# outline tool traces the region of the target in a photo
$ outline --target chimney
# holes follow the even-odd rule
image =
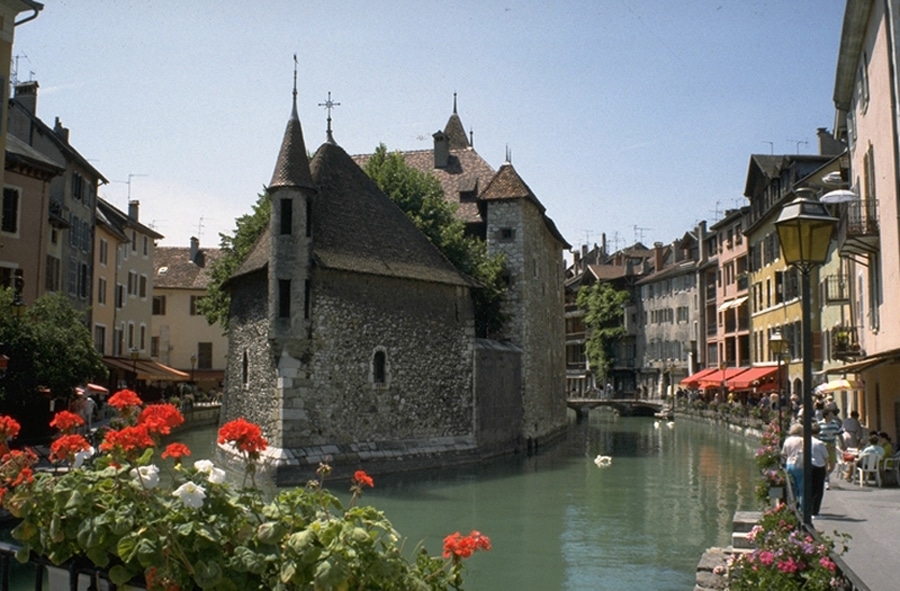
[[[139,200],[132,200],[128,202],[128,217],[135,222],[139,221]]]
[[[664,247],[662,242],[654,242],[654,272],[660,272],[663,268],[664,261],[663,260],[663,253]]]
[[[36,106],[39,86],[37,81],[28,81],[16,85],[14,91],[14,97],[31,115],[36,115]]]
[[[62,126],[60,118],[56,117],[55,119],[54,132],[62,141],[68,144],[69,140],[69,129]]]
[[[439,130],[433,134],[434,142],[434,167],[442,169],[447,167],[449,159],[449,137],[444,132]]]
[[[843,143],[833,137],[833,135],[825,128],[817,128],[817,134],[819,146],[819,155],[834,156],[842,154],[845,148]]]
[[[196,237],[190,237],[190,260],[195,263],[197,262],[197,256],[199,252],[199,239]]]

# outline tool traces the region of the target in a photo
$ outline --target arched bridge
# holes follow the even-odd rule
[[[614,408],[621,416],[653,416],[657,413],[663,411],[664,407],[662,403],[654,401],[629,398],[625,399],[574,398],[567,398],[567,406],[575,411],[577,416],[580,418],[587,415],[590,410],[602,406]]]

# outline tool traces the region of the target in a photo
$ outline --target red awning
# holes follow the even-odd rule
[[[708,368],[699,371],[683,379],[679,383],[685,386],[694,388],[698,387],[700,379],[709,375],[713,372],[718,371],[718,368]]]
[[[761,366],[750,368],[733,378],[727,381],[727,386],[730,390],[737,391],[749,390],[755,387],[760,388],[768,384],[774,384],[775,375],[778,370],[778,366]]]
[[[702,388],[714,388],[721,387],[724,380],[726,383],[726,387],[728,387],[728,381],[736,377],[750,368],[744,367],[728,367],[723,370],[721,369],[717,369],[709,374],[704,378],[700,379],[700,384],[698,385]]]

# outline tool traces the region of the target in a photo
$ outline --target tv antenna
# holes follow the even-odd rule
[[[197,235],[198,241],[201,237],[203,228],[205,227],[204,221],[204,217],[201,215],[198,222],[197,231]]]
[[[795,143],[796,147],[796,152],[799,156],[800,152],[800,146],[801,144],[806,145],[810,142],[803,140],[789,139],[786,141]]]
[[[633,228],[634,234],[634,243],[643,242],[644,236],[644,232],[652,230],[652,228],[640,227],[634,224]]]
[[[770,148],[770,155],[774,155],[774,142],[770,141],[762,141],[762,143],[766,143],[769,144]]]
[[[111,181],[118,183],[126,184],[128,188],[127,191],[127,201],[130,202],[131,200],[131,193],[132,179],[136,177],[146,177],[150,175],[146,174],[128,173],[126,181]]]

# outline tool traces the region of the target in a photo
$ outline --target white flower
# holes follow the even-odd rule
[[[202,508],[206,494],[205,490],[200,486],[192,482],[186,482],[175,490],[172,495],[179,498],[184,505],[191,508]]]
[[[160,480],[158,467],[154,465],[148,465],[134,468],[130,471],[130,475],[142,485],[146,489],[151,489],[156,488],[159,484]]]
[[[201,460],[194,461],[194,468],[199,472],[204,473],[208,473],[215,467],[212,461],[205,459]]]
[[[194,467],[198,472],[207,474],[207,481],[214,484],[220,484],[225,482],[227,474],[224,470],[216,467],[214,465],[211,460],[198,460],[194,462]]]
[[[75,453],[74,460],[72,466],[73,469],[77,469],[81,467],[86,460],[92,456],[93,456],[96,451],[94,447],[90,447],[86,450],[79,451]]]

